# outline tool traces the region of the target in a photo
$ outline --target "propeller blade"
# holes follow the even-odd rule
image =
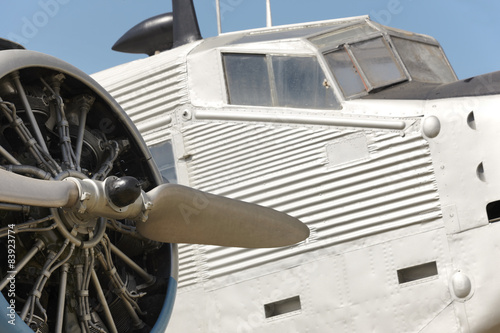
[[[75,183],[69,182],[40,180],[19,175],[0,168],[0,202],[43,207],[61,207],[70,206],[77,202],[78,194],[78,189]]]
[[[82,180],[67,177],[67,181],[47,181],[19,175],[0,168],[0,202],[42,207],[65,207],[95,217],[120,218],[129,218],[137,221],[137,230],[143,236],[160,242],[202,244],[254,248],[278,247],[295,244],[309,237],[309,228],[296,219],[278,211],[260,206],[207,193],[180,185],[172,184],[163,184],[141,196],[135,179],[124,178],[120,179],[109,178],[103,182],[88,179]],[[79,203],[84,200],[84,207]]]
[[[309,230],[307,226],[298,220],[283,213],[264,207],[207,193],[183,186],[174,184],[163,184],[147,193],[153,205],[146,222],[137,222],[137,231],[145,237],[161,242],[201,244],[253,248],[277,247],[295,244],[309,237]]]

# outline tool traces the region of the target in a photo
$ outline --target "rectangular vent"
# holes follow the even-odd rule
[[[300,296],[293,297],[264,305],[266,318],[270,318],[284,314],[296,311],[301,310],[301,305]]]
[[[487,204],[486,208],[489,222],[492,223],[499,222],[500,220],[500,201],[495,201]]]
[[[406,268],[398,270],[397,272],[399,283],[401,284],[418,280],[438,275],[437,265],[435,261],[427,263]]]

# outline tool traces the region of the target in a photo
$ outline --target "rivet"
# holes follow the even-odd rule
[[[182,118],[185,120],[190,120],[192,118],[192,114],[190,110],[184,110],[182,113]]]

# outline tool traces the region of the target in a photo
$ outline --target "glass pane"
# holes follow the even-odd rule
[[[249,105],[272,106],[272,102],[267,64],[265,55],[239,54],[224,54],[223,59],[230,104]]]
[[[362,80],[345,49],[341,49],[336,51],[325,54],[325,58],[329,66],[337,80],[343,92],[346,97],[352,96],[365,91],[365,87]]]
[[[392,37],[393,42],[398,52],[411,75],[413,80],[421,82],[434,83],[447,83],[455,81],[455,76],[453,71],[448,64],[442,51],[437,46],[409,40],[401,38]]]
[[[318,36],[311,38],[310,41],[316,45],[320,49],[328,46],[335,47],[342,44],[347,40],[352,41],[356,41],[360,39],[363,39],[375,31],[373,28],[365,24],[361,25],[353,26],[337,30]]]
[[[385,86],[394,83],[402,81],[405,77],[404,73],[396,61],[392,53],[382,38],[377,38],[375,39],[353,44],[351,45],[351,49],[362,70],[373,88]]]
[[[153,158],[156,164],[157,165],[165,183],[177,183],[177,178],[175,166],[175,161],[171,141],[164,141],[166,142],[149,147]]]
[[[318,62],[316,57],[272,56],[272,62],[276,89],[277,101],[277,106],[289,107],[306,108],[325,109],[338,108],[338,103],[334,97],[332,89],[327,87],[326,77]]]

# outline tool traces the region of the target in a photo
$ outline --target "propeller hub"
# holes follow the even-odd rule
[[[90,233],[92,233],[96,226],[98,218],[93,217],[89,217],[88,215],[79,214],[72,211],[63,210],[59,210],[59,217],[66,227],[70,230],[74,229],[79,235],[87,235]]]
[[[87,248],[93,247],[99,243],[103,236],[106,228],[106,220],[92,215],[82,211],[82,212],[73,209],[57,208],[51,208],[58,230],[76,246]],[[90,180],[85,174],[73,171],[71,172],[61,174],[57,179],[64,180],[76,179],[90,181]]]
[[[109,177],[106,181],[105,186],[105,190],[110,201],[115,205],[120,208],[125,207],[135,202],[141,194],[141,184],[135,177],[125,176],[120,178],[114,177]]]

